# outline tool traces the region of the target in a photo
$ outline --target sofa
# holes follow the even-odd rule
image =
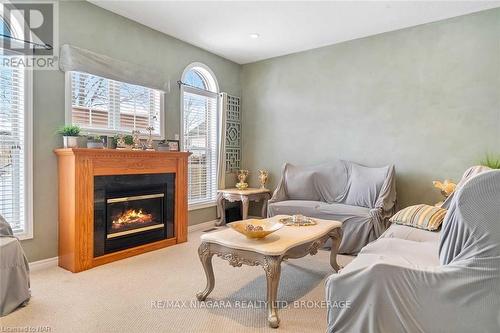
[[[393,165],[376,168],[367,167],[348,161],[339,160],[315,166],[296,166],[286,162],[282,167],[281,179],[268,204],[268,216],[301,214],[313,218],[342,221],[343,236],[339,249],[339,253],[346,254],[357,254],[365,245],[381,236],[388,226],[388,219],[395,213],[396,197],[395,170]]]
[[[493,171],[483,167],[474,167],[466,171],[455,192],[445,203],[448,209],[440,231],[428,231],[408,226],[392,224],[380,238],[363,248],[355,259],[339,272],[330,276],[326,282],[326,296],[328,311],[328,332],[473,332],[478,330],[482,332],[500,332],[500,170]]]

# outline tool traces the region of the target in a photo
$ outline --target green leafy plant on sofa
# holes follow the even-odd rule
[[[483,165],[493,169],[500,169],[500,155],[493,155],[487,154],[484,159],[480,162],[482,166]]]

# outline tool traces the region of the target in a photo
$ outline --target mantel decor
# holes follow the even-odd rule
[[[113,261],[187,241],[187,161],[190,153],[184,152],[162,152],[127,150],[71,148],[73,149],[58,149],[54,151],[58,158],[59,189],[59,266],[73,272],[80,272]],[[112,176],[121,177],[129,175],[145,175],[151,178],[158,174],[167,175],[173,179],[173,193],[165,192],[175,198],[170,206],[173,223],[173,231],[162,239],[124,249],[116,249],[111,253],[100,254],[95,252],[94,236],[95,198],[95,182],[105,176]],[[113,199],[106,202],[115,202],[119,200]],[[149,229],[156,226],[150,226],[142,229]],[[128,234],[128,230],[121,234]]]

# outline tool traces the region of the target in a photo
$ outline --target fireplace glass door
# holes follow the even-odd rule
[[[151,194],[123,197],[108,198],[106,201],[107,219],[107,231],[106,238],[109,239],[133,234],[150,230],[160,229],[164,228],[163,220],[163,213],[164,193]]]

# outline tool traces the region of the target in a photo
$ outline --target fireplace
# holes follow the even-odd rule
[[[175,174],[165,174],[124,175],[110,176],[94,176],[94,257],[161,240],[174,237],[174,210]]]
[[[106,237],[107,239],[130,235],[144,231],[164,228],[163,215],[163,203],[164,193],[157,193],[151,194],[128,197],[111,198],[107,199],[107,232]]]

